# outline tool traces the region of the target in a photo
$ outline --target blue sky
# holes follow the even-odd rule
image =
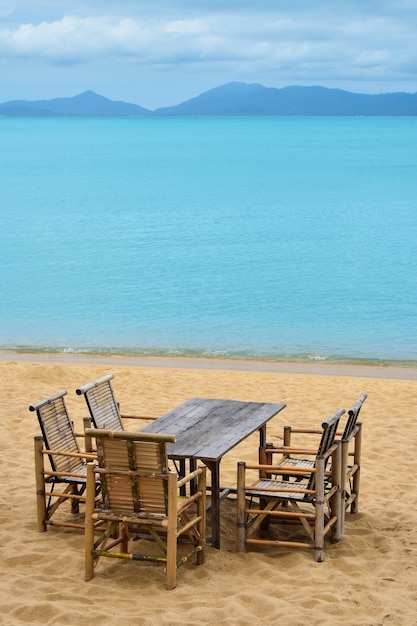
[[[112,99],[132,102],[151,109],[176,104],[230,81],[255,82],[278,88],[290,85],[319,85],[362,93],[417,92],[417,0],[71,0],[0,0],[0,102],[16,99],[45,99],[75,95],[89,89]]]

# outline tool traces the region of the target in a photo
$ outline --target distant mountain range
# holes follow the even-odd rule
[[[18,100],[6,102],[0,104],[0,115],[7,116],[107,116],[126,116],[147,115],[152,112],[140,106],[119,101],[113,101],[99,95],[92,91],[87,91],[74,97],[62,98],[57,98],[50,100],[40,100],[34,101]]]
[[[413,116],[417,115],[417,93],[412,94],[403,92],[372,95],[354,93],[339,89],[330,89],[318,86],[314,87],[292,86],[279,89],[265,87],[259,84],[249,84],[237,82],[232,82],[203,93],[196,97],[174,106],[150,110],[135,104],[110,100],[92,91],[87,91],[74,97],[32,101],[18,100],[0,103],[0,116],[188,116]]]

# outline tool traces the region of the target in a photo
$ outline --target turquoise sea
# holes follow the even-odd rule
[[[417,362],[417,118],[236,117],[70,118],[0,118],[0,173],[2,214],[0,234],[1,284],[0,313],[0,348],[50,350],[344,360]]]

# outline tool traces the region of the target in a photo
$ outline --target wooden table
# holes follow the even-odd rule
[[[189,459],[191,463],[201,460],[211,472],[211,516],[212,546],[220,549],[220,502],[221,494],[219,474],[221,459],[227,452],[255,431],[259,429],[260,447],[264,447],[266,442],[266,423],[274,416],[285,408],[285,404],[249,402],[219,399],[192,398],[141,429],[146,432],[174,434],[177,438],[176,443],[168,444],[168,455],[170,459],[181,460]]]

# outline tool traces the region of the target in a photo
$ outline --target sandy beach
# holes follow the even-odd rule
[[[417,484],[414,480],[416,460],[415,425],[417,402],[417,370],[412,368],[245,362],[71,355],[37,355],[0,353],[1,390],[0,401],[2,426],[1,453],[2,514],[0,524],[1,552],[0,623],[8,626],[17,624],[90,625],[217,624],[246,625],[261,624],[383,626],[417,625]],[[360,513],[347,519],[344,537],[339,544],[326,543],[325,562],[316,564],[312,550],[254,549],[245,554],[237,553],[235,502],[233,497],[222,502],[222,550],[207,549],[206,563],[198,568],[193,562],[179,569],[176,590],[166,591],[162,566],[106,559],[99,562],[94,580],[84,582],[83,532],[54,528],[45,533],[37,533],[33,453],[33,436],[40,433],[35,414],[28,411],[29,405],[62,389],[68,389],[67,405],[77,431],[82,430],[82,418],[86,413],[84,399],[75,394],[75,388],[110,372],[115,373],[113,387],[123,413],[159,416],[193,396],[286,403],[286,408],[268,423],[268,440],[279,443],[284,424],[314,427],[341,407],[348,409],[363,392],[369,393],[361,414],[363,436]],[[221,468],[221,483],[235,485],[237,460],[256,460],[258,438],[254,434],[224,457]]]

